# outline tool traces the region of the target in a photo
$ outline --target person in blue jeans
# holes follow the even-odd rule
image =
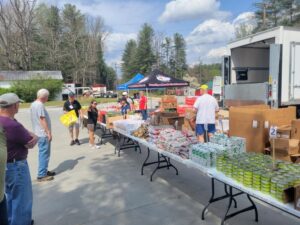
[[[121,113],[124,119],[127,119],[127,114],[130,110],[130,108],[129,103],[125,100],[127,99],[122,98],[120,102],[121,106]]]
[[[7,158],[5,180],[5,192],[7,203],[7,209],[8,225],[29,225],[33,224],[32,215],[32,204],[33,202],[31,178],[27,161],[28,149],[34,147],[38,140],[37,136],[25,129],[14,117],[17,112],[18,112],[20,99],[13,93],[8,93],[0,96],[0,124],[3,128],[5,132],[7,151]]]
[[[54,176],[56,172],[48,171],[48,166],[50,158],[50,153],[52,137],[51,130],[51,121],[48,113],[44,105],[44,103],[48,101],[49,93],[48,89],[40,89],[37,93],[37,98],[31,105],[30,112],[31,110],[31,121],[34,133],[38,136],[39,160],[38,173],[37,180],[38,182],[47,181],[53,180],[53,176]]]

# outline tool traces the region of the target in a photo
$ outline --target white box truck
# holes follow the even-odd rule
[[[252,104],[263,103],[271,105],[273,107],[283,107],[293,105],[297,105],[297,113],[299,118],[300,110],[299,111],[300,102],[300,29],[280,26],[275,28],[251,35],[241,39],[236,40],[228,44],[227,48],[229,55],[223,57],[223,62],[222,71],[224,86],[224,106],[228,107],[238,102],[238,104]]]

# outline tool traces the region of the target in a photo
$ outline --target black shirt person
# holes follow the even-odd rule
[[[71,141],[70,145],[74,145],[75,144],[80,145],[80,143],[78,139],[79,133],[80,122],[80,118],[82,118],[81,105],[75,98],[75,94],[72,92],[71,92],[67,95],[69,96],[68,100],[64,103],[63,110],[66,112],[68,112],[72,110],[75,110],[76,116],[77,114],[78,120],[74,123],[72,124],[68,127],[71,139]],[[74,130],[75,132],[75,140],[74,137]]]

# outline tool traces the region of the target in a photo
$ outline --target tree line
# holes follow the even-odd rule
[[[255,33],[279,26],[285,26],[300,27],[300,0],[262,0],[254,3],[253,5],[255,9],[255,15],[254,19],[255,23],[255,26],[249,29],[248,24],[242,24],[236,28],[236,37],[241,38],[251,34],[255,34]]]
[[[122,55],[122,80],[127,81],[131,78],[137,73],[145,75],[155,68],[159,69],[164,72],[172,76],[179,78],[183,78],[187,71],[186,56],[186,44],[184,39],[182,35],[178,33],[174,33],[173,37],[168,37],[162,33],[153,31],[155,30],[147,23],[141,27],[141,29],[139,32],[137,41],[133,39],[127,41],[124,51]]]
[[[110,67],[105,63],[103,46],[108,33],[105,28],[105,25],[101,17],[94,18],[83,15],[73,4],[65,4],[62,9],[52,5],[42,4],[37,5],[37,0],[0,0],[0,68],[3,70],[60,70],[66,82],[75,82],[80,83],[84,86],[90,85],[94,83],[99,83],[106,84],[109,89],[113,89],[115,84],[116,76],[114,69]]]

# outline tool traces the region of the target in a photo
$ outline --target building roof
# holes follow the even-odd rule
[[[63,79],[61,71],[0,71],[0,81],[6,81],[25,80],[29,80],[38,77],[42,77],[54,79],[58,80],[62,80]]]

